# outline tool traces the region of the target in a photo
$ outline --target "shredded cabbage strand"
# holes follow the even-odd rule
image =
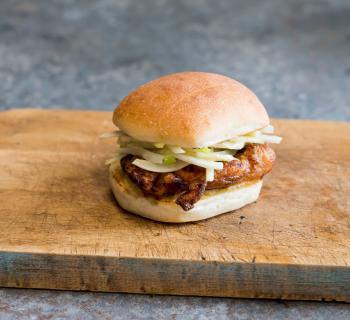
[[[117,156],[105,162],[109,165],[115,161],[119,161],[123,155],[130,154],[138,156],[144,159],[134,159],[133,164],[148,171],[165,173],[179,170],[189,165],[195,165],[206,169],[206,181],[213,181],[215,177],[215,170],[219,170],[223,169],[223,162],[238,160],[234,156],[237,151],[243,149],[246,144],[253,143],[257,144],[272,143],[279,144],[283,138],[273,135],[274,128],[271,124],[261,129],[251,132],[244,135],[232,137],[232,138],[210,146],[199,148],[183,148],[179,146],[170,145],[160,142],[155,143],[137,140],[120,131],[104,134],[99,137],[104,138],[117,137],[120,147],[117,151]]]

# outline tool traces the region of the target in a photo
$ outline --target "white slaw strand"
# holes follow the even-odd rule
[[[269,125],[265,127],[260,130],[262,133],[268,134],[272,134],[274,133],[274,129],[273,125]]]
[[[213,169],[211,169],[207,168],[206,171],[206,181],[214,181],[215,174],[215,170]]]
[[[224,142],[213,145],[214,148],[224,149],[239,150],[245,147],[243,146],[245,145],[243,141],[239,142],[234,142],[236,143],[230,142]]]
[[[187,152],[182,148],[177,146],[173,146],[169,145],[170,146],[167,146],[169,150],[173,152],[174,153],[179,154],[183,154]]]
[[[222,162],[218,162],[201,159],[195,157],[181,154],[175,154],[174,156],[178,159],[204,168],[215,169],[219,170],[223,169],[223,164]]]
[[[264,135],[262,136],[265,142],[269,143],[273,143],[278,144],[282,141],[282,137],[277,136],[273,135]]]
[[[140,156],[149,161],[158,164],[162,164],[163,162],[164,156],[160,154],[153,152],[150,151],[140,147],[130,146],[132,147],[120,148],[119,151],[120,153],[127,154],[131,154],[135,155]]]
[[[140,159],[135,159],[132,163],[137,166],[141,168],[152,172],[156,172],[163,173],[176,171],[181,169],[189,165],[188,163],[182,161],[178,161],[174,164],[169,165],[161,164],[155,164],[149,161]]]
[[[238,160],[233,155],[227,154],[223,154],[219,152],[203,153],[205,152],[195,152],[195,155],[200,158],[203,159],[213,161],[227,161]]]

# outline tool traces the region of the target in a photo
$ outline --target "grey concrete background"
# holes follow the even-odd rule
[[[0,110],[15,107],[56,107],[112,110],[129,91],[142,83],[163,74],[185,70],[199,70],[223,73],[239,80],[251,87],[265,104],[270,114],[275,117],[350,120],[350,0],[267,0],[263,1],[229,0],[172,0],[92,0],[22,1],[0,0]],[[185,297],[159,297],[117,294],[79,293],[36,290],[0,289],[0,319],[350,319],[350,305],[338,303],[293,302]]]
[[[94,293],[60,292],[40,290],[30,290],[8,289],[0,291],[0,320],[25,319],[78,319],[85,320],[120,319],[189,320],[204,320],[209,319],[222,320],[226,319],[245,320],[296,319],[321,320],[350,319],[350,304],[312,302],[304,303],[300,302],[234,299],[190,297],[133,295],[129,294]]]
[[[129,91],[142,83],[163,74],[184,70],[201,70],[223,73],[238,79],[252,88],[266,105],[270,114],[276,117],[311,118],[350,120],[350,0],[240,0],[236,1],[230,0],[102,0],[14,1],[0,0],[0,108],[27,106],[102,109],[112,109]]]

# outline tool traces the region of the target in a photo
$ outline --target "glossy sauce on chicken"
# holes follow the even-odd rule
[[[181,206],[183,210],[187,211],[193,208],[195,203],[199,201],[205,190],[225,188],[246,181],[260,180],[265,175],[270,172],[275,161],[275,153],[269,145],[265,144],[247,144],[245,148],[237,152],[235,156],[238,159],[227,162],[224,162],[224,166],[222,170],[215,170],[215,177],[213,181],[207,182],[205,178],[205,169],[194,165],[190,165],[180,170],[169,173],[159,173],[147,171],[136,166],[132,163],[137,157],[129,154],[121,159],[121,167],[128,177],[141,189],[145,196],[150,196],[156,199],[161,199],[168,196],[177,195],[176,203]]]

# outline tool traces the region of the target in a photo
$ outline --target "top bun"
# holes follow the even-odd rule
[[[114,112],[113,121],[120,129],[133,138],[144,141],[157,142],[189,148],[198,148],[208,146],[231,138],[236,135],[244,134],[261,128],[269,124],[269,118],[263,105],[253,92],[237,81],[223,75],[201,72],[182,72],[164,76],[141,86],[124,98]]]

